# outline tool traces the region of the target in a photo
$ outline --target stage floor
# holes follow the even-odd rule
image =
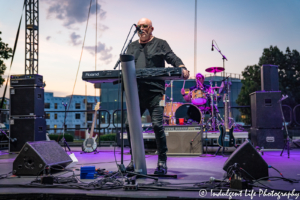
[[[61,188],[50,186],[46,188],[36,187],[25,187],[24,185],[32,181],[37,177],[12,177],[0,179],[0,198],[10,199],[14,197],[20,197],[20,199],[29,199],[30,194],[32,198],[37,197],[59,199],[63,198],[74,199],[112,199],[114,196],[116,199],[153,198],[159,199],[168,198],[204,199],[202,198],[230,199],[227,192],[227,188],[222,189],[222,196],[220,196],[219,190],[213,191],[209,189],[199,194],[200,188],[193,191],[183,191],[178,188],[192,186],[197,183],[209,181],[211,176],[217,179],[222,179],[225,172],[222,168],[229,155],[224,157],[220,155],[215,157],[183,156],[168,156],[167,164],[168,166],[168,174],[175,174],[179,177],[177,179],[167,178],[159,178],[159,182],[170,183],[169,187],[175,190],[158,190],[140,189],[137,191],[126,191],[121,188],[117,189],[103,190],[91,190],[77,189]],[[80,147],[72,147],[72,150],[75,154],[79,164],[72,168],[77,176],[81,172],[78,170],[82,166],[93,166],[110,171],[117,171],[117,167],[115,161],[115,155],[119,164],[121,157],[120,148],[116,146],[114,155],[114,147],[104,147],[98,148],[100,154],[80,154]],[[276,168],[282,173],[285,178],[291,178],[300,180],[300,149],[294,149],[290,151],[290,158],[287,157],[287,152],[286,150],[281,158],[280,151],[274,151],[264,152],[263,157],[267,164]],[[9,154],[7,150],[0,151],[0,174],[5,174],[12,171],[12,165],[14,160],[18,154]],[[260,182],[273,189],[277,189],[286,190],[292,192],[293,190],[300,191],[300,183],[291,183],[280,180],[275,181],[262,181]],[[156,168],[157,162],[157,155],[153,154],[146,154],[146,159],[148,174],[152,174]],[[256,193],[252,199],[278,199],[276,194],[267,193],[263,194]],[[244,194],[236,190],[232,199],[251,199],[250,193]],[[125,148],[124,161],[125,166],[129,163],[130,157],[128,154],[128,148]],[[139,179],[136,181],[140,184],[153,183],[152,179]],[[269,176],[281,176],[274,170],[269,168]],[[66,177],[73,174],[70,172],[66,174],[55,174],[55,176],[61,175]],[[87,183],[102,179],[98,178],[93,180],[80,180]],[[263,188],[254,188],[255,191],[262,192]],[[296,199],[297,196],[290,196],[289,199]],[[280,199],[288,199],[282,194]],[[272,190],[267,191],[272,193]]]

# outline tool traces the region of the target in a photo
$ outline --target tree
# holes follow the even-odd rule
[[[4,81],[4,78],[3,80],[2,76],[4,73],[6,69],[6,64],[5,66],[4,60],[9,59],[12,55],[12,49],[8,47],[8,44],[4,44],[6,43],[2,42],[2,38],[0,37],[0,85],[1,87]],[[3,108],[5,108],[5,106],[3,103]],[[0,30],[0,36],[2,33]],[[2,102],[2,99],[0,99],[0,102]]]
[[[279,89],[284,95],[288,95],[290,97],[284,101],[284,104],[291,106],[292,108],[296,105],[300,103],[300,53],[296,50],[290,51],[289,47],[286,48],[285,54],[279,50],[277,46],[270,46],[270,48],[265,48],[262,55],[259,59],[258,65],[251,66],[247,66],[242,73],[244,80],[242,80],[243,85],[240,93],[237,100],[236,99],[237,104],[241,106],[246,105],[250,105],[250,98],[249,94],[261,90],[261,82],[260,67],[264,64],[270,64],[278,66],[279,76]],[[240,111],[244,117],[243,122],[247,124],[251,123],[250,109],[246,108],[242,108]]]
[[[3,84],[4,80],[2,77],[2,76],[4,73],[6,69],[6,64],[5,66],[4,60],[9,59],[12,55],[12,49],[8,47],[8,44],[4,44],[6,43],[2,42],[2,38],[0,37],[0,87]],[[0,36],[2,33],[0,30],[0,32]]]

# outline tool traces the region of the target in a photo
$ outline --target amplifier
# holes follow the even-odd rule
[[[44,89],[39,87],[13,87],[15,88],[10,88],[10,116],[43,116],[44,114]]]
[[[25,75],[27,74],[23,75],[11,75],[10,79],[10,83],[11,87],[21,87],[25,86],[36,87],[42,87],[43,85],[43,76],[36,74]]]
[[[26,142],[31,141],[39,141],[46,140],[46,120],[43,118],[11,118],[10,121],[10,137],[15,140],[14,141],[10,141],[9,146],[9,152],[20,152],[20,151]]]
[[[203,153],[202,144],[202,132],[201,132],[193,130],[191,131],[183,131],[185,132],[179,131],[170,131],[166,133],[166,138],[168,150],[167,155],[195,155],[199,156]]]

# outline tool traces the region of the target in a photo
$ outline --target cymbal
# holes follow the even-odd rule
[[[207,72],[213,73],[220,72],[224,71],[224,68],[222,67],[210,67],[205,70]]]
[[[215,87],[212,87],[212,89],[219,89],[221,87],[217,86],[213,86]]]

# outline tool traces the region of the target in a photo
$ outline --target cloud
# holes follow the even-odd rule
[[[99,56],[100,54],[99,60],[107,62],[105,63],[107,64],[111,62],[112,54],[111,52],[113,48],[111,47],[107,47],[106,44],[99,42],[98,41],[97,50],[97,56]],[[88,46],[84,48],[88,51],[88,52],[94,56],[95,54],[95,47],[93,46]]]
[[[84,0],[63,0],[65,1],[57,0],[43,0],[50,5],[48,9],[48,16],[49,18],[54,16],[57,19],[61,20],[66,28],[74,28],[73,26],[79,23],[79,24],[85,22],[86,22],[90,5],[90,1]],[[106,12],[102,9],[100,4],[95,2],[94,0],[91,4],[90,17],[96,14],[96,8],[97,6],[97,11],[98,17],[103,20],[106,16]]]
[[[46,39],[48,42],[50,40],[51,36],[47,36]]]
[[[78,40],[81,36],[80,35],[76,35],[76,33],[74,32],[70,35],[71,41],[71,43],[75,46],[82,44],[82,43],[81,39],[79,42]]]

